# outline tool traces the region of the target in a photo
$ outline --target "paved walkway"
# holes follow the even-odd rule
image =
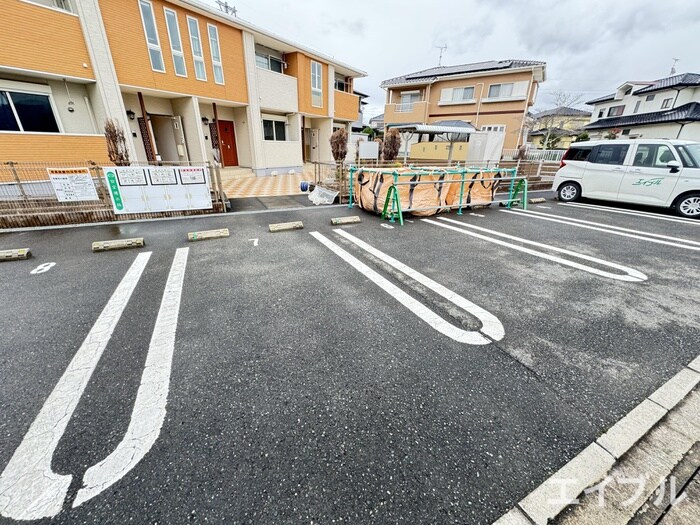
[[[228,198],[269,197],[291,195],[298,195],[303,193],[300,189],[300,182],[304,180],[310,180],[310,176],[298,173],[273,176],[259,176],[251,175],[244,177],[231,177],[222,173],[222,184],[225,192]]]

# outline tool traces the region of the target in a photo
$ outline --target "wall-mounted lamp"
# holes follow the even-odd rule
[[[208,125],[209,123],[209,118],[205,116],[201,118],[203,125]]]
[[[136,115],[134,111],[129,109],[129,110],[126,111],[126,114],[129,119],[130,120],[134,120]]]

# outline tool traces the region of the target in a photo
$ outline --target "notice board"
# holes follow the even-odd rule
[[[137,167],[133,166],[103,167],[106,183],[111,195],[115,214],[123,214],[211,209],[210,177],[208,167],[181,167],[159,166]]]
[[[52,185],[58,201],[63,202],[93,201],[99,200],[90,170],[86,167],[82,168],[47,168],[49,178]]]

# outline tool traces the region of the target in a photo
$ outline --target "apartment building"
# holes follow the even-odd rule
[[[539,85],[546,80],[546,63],[537,61],[515,60],[501,60],[432,68],[383,81],[381,85],[386,91],[384,122],[385,127],[395,124],[428,124],[445,120],[461,120],[472,124],[477,130],[505,132],[504,149],[514,149],[525,142],[527,131],[525,121],[528,110],[535,102]]]
[[[358,118],[360,99],[353,91],[354,78],[364,76],[364,72],[193,0],[5,0],[0,38],[0,161],[107,161],[107,152],[103,129],[106,118],[114,119],[125,131],[132,161],[195,162],[219,160],[224,167],[238,166],[250,168],[259,175],[301,170],[305,161],[333,162],[328,140],[334,128],[351,126]],[[22,27],[22,31],[7,31],[11,27]]]
[[[587,102],[593,109],[591,120],[585,127],[591,138],[618,136],[622,138],[663,138],[700,140],[700,73],[685,73],[651,81],[628,81],[619,86],[615,92]]]

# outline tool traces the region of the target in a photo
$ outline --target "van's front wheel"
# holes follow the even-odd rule
[[[563,202],[571,202],[575,201],[579,199],[581,195],[581,189],[580,185],[574,182],[566,182],[559,187],[558,192],[558,199]]]
[[[683,196],[676,203],[675,209],[678,215],[690,218],[700,218],[700,193],[694,193]]]

